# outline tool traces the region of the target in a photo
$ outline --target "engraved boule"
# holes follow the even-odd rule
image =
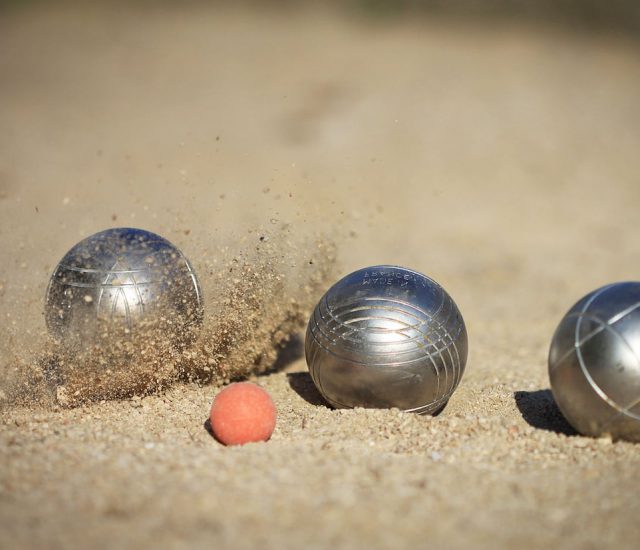
[[[572,426],[582,434],[640,441],[640,282],[622,282],[605,286],[586,295],[566,313],[556,330],[551,343],[549,355],[549,374],[552,391],[559,408]]]
[[[382,265],[358,270],[346,276],[329,289],[319,302],[310,318],[306,334],[305,353],[311,376],[319,391],[330,404],[336,407],[395,408],[424,414],[437,412],[445,405],[460,381],[465,368],[468,346],[466,328],[461,314],[451,297],[439,284],[422,274],[402,267]]]
[[[199,283],[189,262],[179,249],[162,237],[144,230],[132,228],[114,228],[97,233],[76,244],[61,260],[51,276],[45,299],[45,319],[49,334],[68,351],[85,351],[99,345],[111,352],[120,350],[132,352],[144,347],[182,349],[194,340],[203,318],[203,305]]]

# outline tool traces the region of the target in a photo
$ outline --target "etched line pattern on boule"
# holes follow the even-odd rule
[[[178,321],[173,326],[181,329],[169,337],[176,342],[186,340],[187,331],[197,328],[203,319],[202,296],[197,278],[185,255],[167,240],[150,232],[133,228],[114,228],[95,234],[76,244],[59,262],[50,281],[45,299],[45,309],[47,326],[53,336],[62,343],[70,336],[81,338],[87,345],[95,335],[99,324],[109,320],[126,329],[130,338],[135,331],[149,331],[151,326]]]
[[[640,307],[640,301],[622,311],[617,313],[607,320],[602,320],[591,314],[590,318],[602,324],[597,328],[592,331],[585,336],[579,339],[577,337],[579,327],[576,325],[576,339],[574,339],[574,345],[565,351],[550,367],[552,370],[578,348],[607,328],[619,321],[629,314]],[[564,319],[576,318],[576,323],[580,323],[580,318],[585,315],[587,311],[594,301],[616,286],[616,284],[612,284],[604,287],[595,292],[587,301],[581,311],[577,312],[570,312],[565,315]]]
[[[438,391],[440,384],[440,371],[433,357],[438,356],[444,372],[446,393],[453,391],[459,382],[462,373],[459,354],[455,341],[459,337],[462,330],[461,325],[454,336],[437,320],[429,317],[427,313],[414,307],[413,309],[424,316],[419,325],[406,325],[412,329],[418,330],[419,334],[414,338],[408,339],[416,344],[415,348],[423,351],[422,355],[415,356],[416,349],[409,349],[399,353],[395,353],[383,350],[378,354],[369,353],[377,362],[371,364],[371,359],[358,361],[350,360],[354,362],[384,366],[390,365],[399,366],[428,359],[436,375],[438,383]],[[345,334],[332,331],[329,325],[331,321],[322,317],[322,311],[319,307],[312,316],[313,322],[311,333],[317,345],[327,352],[341,359],[347,359],[342,355],[338,354],[330,347],[335,347],[337,338],[350,340],[355,345],[360,344],[366,339],[366,332],[377,332],[369,327],[357,328],[365,334],[361,339],[346,338]],[[415,355],[412,359],[398,361],[398,355],[404,354]],[[342,320],[334,315],[332,317],[339,325],[350,326]],[[383,332],[394,332],[407,338],[402,329],[397,331],[386,330]],[[418,328],[428,324],[430,330],[423,332]],[[394,357],[393,361],[380,361],[388,357]],[[419,339],[424,339],[428,345],[421,344]],[[442,355],[446,351],[448,355],[449,361]],[[454,308],[450,308],[447,322]],[[437,340],[432,340],[432,334],[437,335]],[[370,298],[370,300],[380,301],[380,298]],[[455,353],[455,359],[451,352],[452,347]],[[401,309],[402,314],[407,312]],[[322,318],[319,322],[318,315]]]
[[[595,292],[586,302],[580,311],[567,313],[565,319],[575,318],[574,345],[567,350],[551,365],[550,370],[554,369],[571,354],[575,353],[578,364],[587,381],[597,395],[617,411],[618,415],[625,414],[640,420],[640,416],[629,410],[640,402],[640,398],[625,406],[619,404],[602,389],[593,378],[583,356],[582,349],[585,344],[603,332],[608,331],[619,339],[635,357],[640,366],[640,360],[632,347],[621,333],[615,329],[614,325],[636,310],[640,308],[640,302],[635,303],[605,320],[594,314],[589,313],[589,309],[596,300],[605,296],[607,292],[615,288],[617,284],[612,284],[604,287]],[[587,319],[599,325],[584,336],[580,336],[583,319]]]
[[[640,362],[635,352],[621,333],[614,328],[609,322],[604,321],[593,315],[589,315],[584,311],[577,317],[576,326],[576,341],[574,345],[578,362],[583,374],[594,391],[606,402],[620,414],[628,415],[635,419],[640,420],[640,415],[632,413],[630,409],[638,403],[640,399],[635,400],[630,404],[625,406],[618,404],[616,400],[610,397],[597,383],[594,379],[585,361],[582,351],[583,342],[577,340],[577,338],[582,320],[588,318],[593,321],[601,324],[601,329],[598,333],[608,331],[622,341],[634,357],[639,366]],[[614,317],[619,317],[618,320],[622,318],[617,315]],[[613,418],[608,421],[613,421]]]
[[[340,406],[386,407],[395,406],[411,412],[432,412],[446,403],[462,377],[466,355],[466,332],[462,318],[454,301],[436,282],[416,272],[395,266],[377,266],[357,271],[343,278],[324,294],[311,315],[307,331],[306,355],[311,375],[319,390],[330,403]],[[367,283],[363,289],[363,273]]]
[[[373,315],[352,319],[345,322],[345,318],[349,319],[349,314],[355,311],[360,312],[367,310],[364,306],[349,310],[345,310],[337,315],[330,307],[317,308],[314,314],[314,328],[312,332],[320,346],[343,359],[344,357],[330,348],[336,346],[338,339],[343,340],[342,345],[349,347],[351,343],[354,348],[360,351],[357,347],[367,340],[367,335],[379,333],[398,336],[397,341],[387,341],[380,343],[381,350],[366,353],[376,358],[381,362],[375,364],[383,365],[392,364],[396,365],[421,360],[423,357],[416,357],[410,360],[402,361],[395,360],[388,362],[383,359],[405,354],[414,355],[417,350],[422,350],[427,357],[445,351],[449,354],[452,367],[456,370],[459,366],[459,356],[454,340],[445,327],[436,319],[431,318],[423,311],[416,308],[412,309],[422,315],[422,319],[409,311],[389,306],[384,309],[417,319],[417,323],[412,324],[394,317],[384,317],[377,315]],[[351,327],[350,322],[372,319],[387,320],[405,326],[401,328],[382,328],[366,326],[358,327]],[[390,343],[397,344],[413,344],[406,349],[401,351],[390,351],[386,349]],[[416,335],[412,338],[404,332],[408,330],[416,331]],[[368,311],[375,311],[382,308],[373,306]],[[451,353],[450,347],[455,349],[456,360]],[[326,311],[332,317],[328,318],[322,314]],[[341,332],[340,327],[347,327],[348,331]],[[355,332],[360,333],[357,338],[352,336]],[[428,327],[428,331],[423,331],[421,327]],[[429,345],[425,346],[421,341],[427,341]],[[432,340],[432,335],[437,336],[437,340]],[[432,347],[433,351],[427,351],[427,347]],[[456,337],[461,333],[459,328]]]
[[[554,398],[569,421],[580,433],[597,437],[603,435],[640,441],[640,340],[640,282],[622,282],[608,285],[593,291],[582,298],[566,313],[554,334],[549,352],[549,372]]]
[[[447,318],[442,322],[420,309],[408,303],[376,297],[365,299],[377,303],[385,301],[394,304],[400,304],[408,309],[403,309],[393,306],[383,306],[379,305],[351,307],[355,301],[332,310],[324,300],[324,308],[318,308],[312,317],[314,322],[311,333],[317,345],[326,352],[343,360],[375,366],[403,366],[428,359],[436,376],[438,394],[440,390],[440,369],[436,363],[435,357],[439,357],[445,379],[444,382],[447,395],[454,390],[461,376],[459,352],[455,343],[463,328],[459,327],[453,337],[445,326],[453,312],[453,308],[449,307]],[[368,357],[359,361],[354,360],[337,353],[331,348],[336,346],[338,340],[351,344],[357,351],[370,333],[394,334],[398,336],[398,342],[405,344],[410,343],[414,345],[406,350],[394,351],[383,349],[378,352],[368,352]],[[402,314],[414,319],[416,323],[410,324],[396,318],[373,315],[350,318],[349,314],[376,311],[381,309]],[[389,320],[405,325],[396,329],[365,326],[353,326],[354,322],[371,319]],[[416,331],[416,335],[412,337],[405,333],[409,330]],[[443,299],[437,311],[442,311],[446,299]],[[411,359],[399,360],[401,355],[410,355]],[[318,352],[317,346],[314,350],[313,364]],[[323,310],[330,314],[329,318],[323,317]],[[359,338],[351,337],[353,333],[358,333]],[[416,356],[417,350],[423,353]],[[428,408],[429,404],[419,408]],[[446,351],[448,358],[443,355]],[[426,331],[421,329],[427,327]]]
[[[379,297],[360,300],[345,304],[336,310],[332,310],[325,297],[317,308],[324,324],[331,328],[330,334],[324,333],[328,340],[333,343],[338,338],[360,344],[362,339],[348,338],[351,334],[359,331],[367,333],[375,331],[370,327],[354,327],[337,316],[336,312],[341,308],[345,309],[355,303],[366,301],[382,302],[386,304],[399,304],[402,308],[396,307],[392,305],[362,306],[340,313],[343,317],[354,311],[384,309],[391,312],[397,312],[404,316],[412,317],[417,320],[418,324],[405,323],[408,328],[416,328],[426,324],[430,329],[428,333],[420,333],[427,336],[445,324],[433,316],[409,303]],[[397,332],[397,329],[381,329],[382,332]],[[350,332],[340,332],[340,328],[345,328]],[[330,318],[325,317],[322,312],[327,312]],[[318,327],[322,331],[322,324]],[[394,318],[394,321],[403,321]]]
[[[324,319],[329,326],[333,321],[337,325],[332,328],[333,333],[342,338],[345,338],[354,332],[361,331],[366,332],[373,329],[370,327],[355,327],[351,326],[352,320],[344,321],[343,317],[348,317],[351,313],[359,311],[374,311],[378,309],[386,310],[391,313],[398,313],[402,316],[413,318],[417,321],[417,324],[406,323],[408,328],[415,328],[419,325],[424,325],[433,320],[436,315],[431,316],[423,310],[416,307],[411,304],[396,299],[392,299],[384,297],[368,297],[361,300],[357,300],[344,304],[333,310],[325,297],[323,301],[323,310],[327,311],[331,319]],[[361,304],[363,301],[368,302],[375,302],[376,304],[352,307],[355,304]],[[349,332],[340,332],[340,328],[347,328]],[[439,312],[444,302],[444,298],[438,310]],[[391,331],[394,329],[387,329],[386,330]]]
[[[116,288],[123,287],[146,286],[151,286],[159,283],[159,281],[139,281],[141,282],[129,283],[123,283],[119,282],[115,283],[102,283],[98,286],[101,288]],[[73,282],[66,282],[64,283],[58,283],[65,286],[75,288],[87,288],[96,289],[96,284]]]
[[[128,269],[118,270],[97,269],[91,268],[83,268],[75,266],[61,264],[57,267],[63,269],[80,273],[89,274],[93,274],[104,275],[112,273],[115,274],[121,274],[140,273],[145,271],[149,271],[149,268]]]
[[[442,397],[430,403],[414,408],[410,409],[406,409],[404,412],[420,414],[427,412],[434,412],[441,408],[448,401],[450,397],[449,392]]]

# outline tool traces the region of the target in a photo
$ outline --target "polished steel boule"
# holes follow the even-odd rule
[[[552,339],[549,356],[549,373],[553,395],[560,409],[571,425],[582,434],[640,441],[640,282],[621,282],[602,287],[586,295],[572,307],[562,319]]]
[[[86,349],[102,339],[103,344],[116,344],[126,341],[138,346],[145,342],[160,345],[167,343],[174,348],[181,348],[193,339],[203,319],[203,305],[199,283],[189,262],[179,249],[163,238],[151,232],[132,228],[114,228],[97,233],[79,242],[63,257],[51,276],[45,299],[45,317],[48,330],[55,339],[68,349]]]
[[[420,273],[397,266],[381,265],[358,270],[343,278],[328,290],[316,307],[309,321],[305,344],[305,353],[311,376],[317,388],[327,401],[335,407],[395,408],[418,413],[434,413],[445,405],[461,379],[467,359],[467,333],[463,319],[454,301],[438,283]]]

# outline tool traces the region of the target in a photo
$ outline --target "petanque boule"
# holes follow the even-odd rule
[[[398,266],[380,265],[358,270],[346,276],[331,287],[321,299],[310,318],[306,334],[305,353],[311,376],[316,386],[325,399],[334,407],[395,408],[423,414],[435,413],[445,405],[458,385],[465,369],[468,346],[466,329],[461,313],[451,297],[439,284],[421,273]]]
[[[549,374],[553,395],[561,411],[572,426],[581,434],[593,436],[608,436],[612,438],[640,441],[640,282],[621,282],[602,287],[584,296],[566,313],[556,330],[551,343],[549,355]]]
[[[199,283],[192,266],[182,252],[167,240],[151,232],[133,228],[115,228],[96,233],[81,241],[68,251],[56,267],[50,279],[45,300],[45,320],[49,332],[65,351],[85,351],[97,345],[112,351],[134,352],[142,346],[163,347],[181,349],[193,341],[203,320],[203,305]]]

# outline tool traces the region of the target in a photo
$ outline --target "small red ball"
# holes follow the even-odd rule
[[[213,400],[210,415],[211,428],[217,440],[226,445],[242,445],[250,442],[267,441],[273,433],[276,422],[276,408],[269,394],[262,388],[252,383],[246,382],[232,384],[223,389]]]

